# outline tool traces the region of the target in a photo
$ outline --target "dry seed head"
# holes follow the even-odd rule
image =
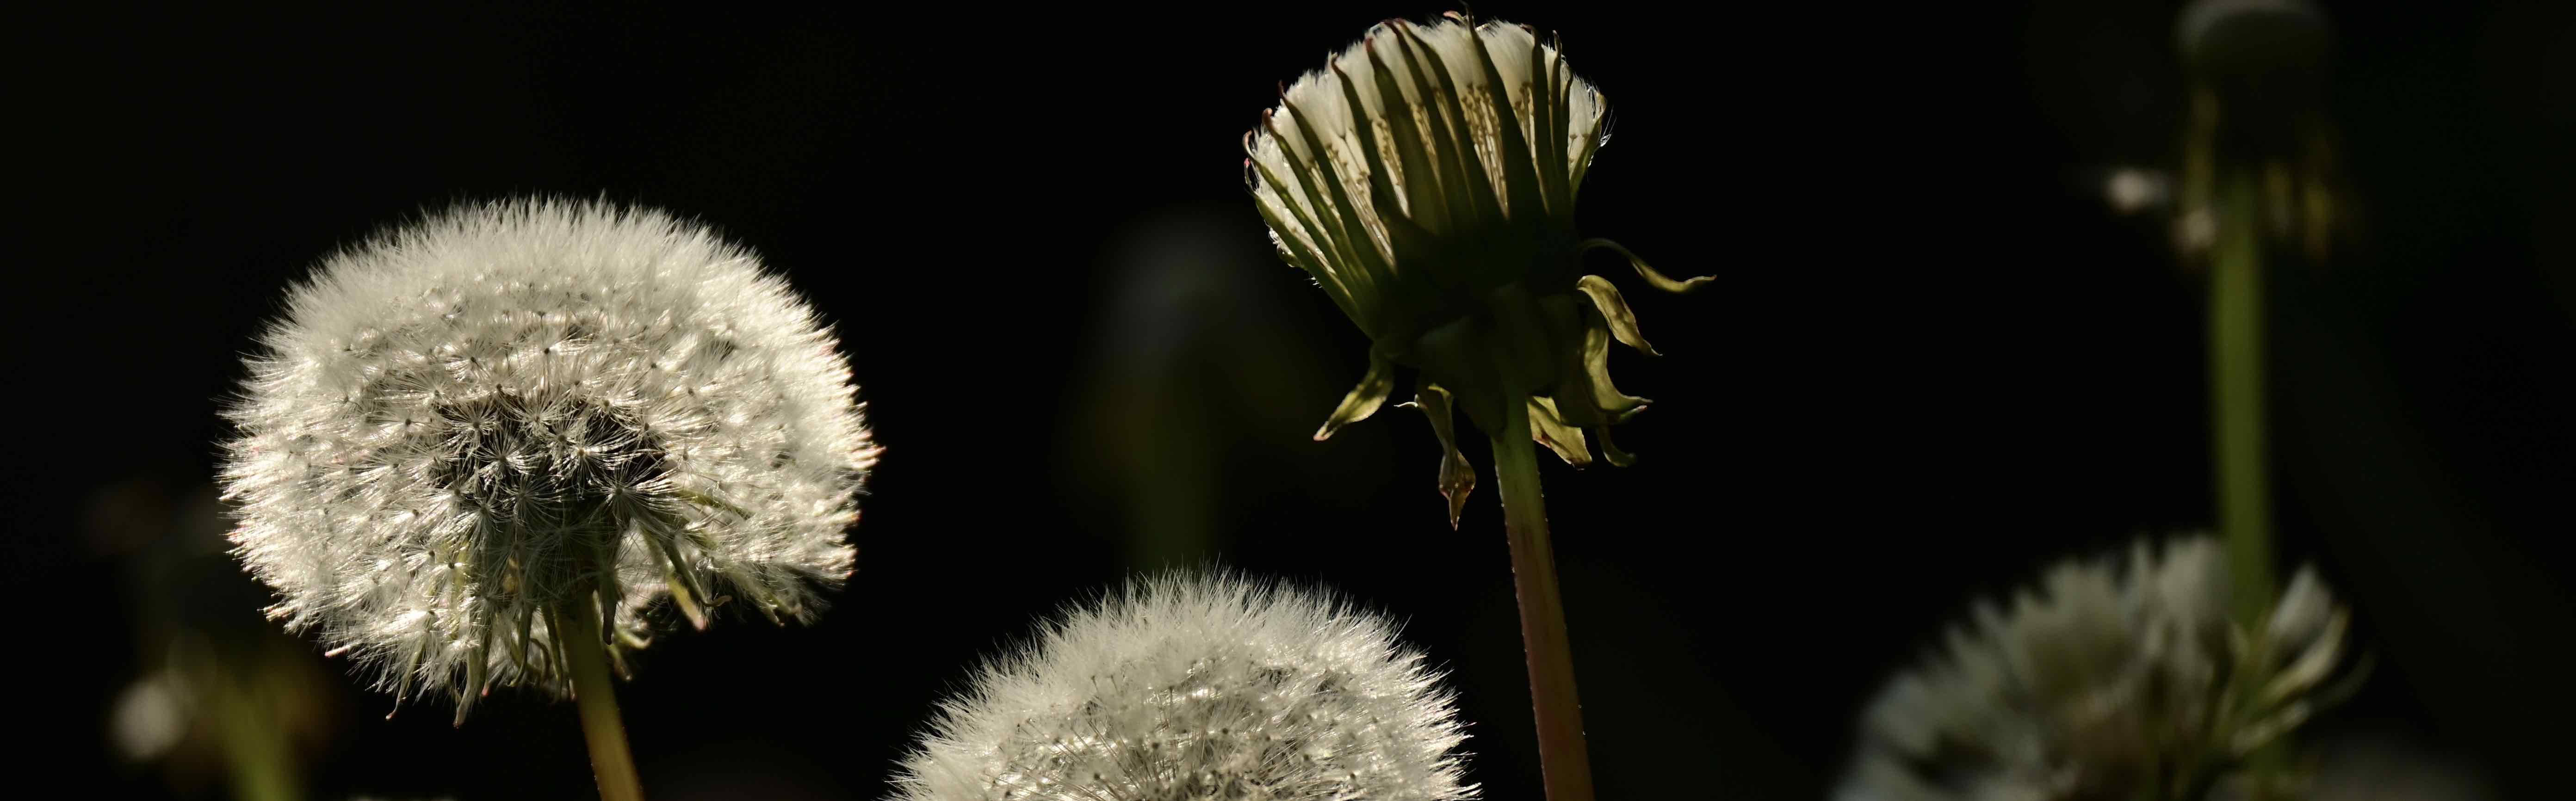
[[[556,621],[577,614],[600,622],[614,654],[644,641],[646,607],[664,598],[701,626],[708,607],[730,601],[775,619],[811,617],[821,606],[816,590],[847,578],[854,558],[843,532],[857,519],[856,496],[876,456],[845,358],[812,310],[748,251],[658,211],[548,199],[460,206],[333,256],[290,294],[288,314],[267,333],[242,397],[227,411],[240,433],[229,445],[221,479],[241,521],[231,537],[248,568],[282,597],[268,612],[362,662],[388,692],[441,691],[459,698],[459,721],[474,697],[493,684],[565,688]]]
[[[1399,644],[1392,624],[1327,596],[1220,575],[1170,574],[1142,581],[1043,627],[1035,643],[985,666],[962,695],[946,702],[923,743],[900,767],[898,801],[1034,800],[1046,801],[1157,801],[1173,799],[1312,801],[1365,798],[1386,801],[1444,801],[1474,797],[1476,787],[1461,786],[1458,747],[1465,737],[1450,694],[1418,653]]]
[[[2343,659],[2347,619],[2310,569],[2299,573],[2262,626],[2250,633],[2227,619],[2228,568],[2217,541],[2203,537],[2135,545],[2127,559],[2061,563],[2006,607],[1985,604],[1946,638],[1945,648],[1887,685],[1864,713],[1858,754],[1835,797],[1843,801],[1942,801],[1948,799],[2067,799],[2125,797],[2142,788],[2164,788],[2159,797],[2193,797],[2186,788],[2206,789],[2245,755],[2295,726],[2350,687]]]

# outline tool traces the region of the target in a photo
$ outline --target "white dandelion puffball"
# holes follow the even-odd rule
[[[241,521],[231,537],[248,569],[282,597],[268,612],[366,665],[381,690],[454,694],[460,721],[474,697],[493,684],[567,688],[558,628],[604,631],[612,655],[643,642],[646,608],[664,598],[699,626],[713,604],[746,604],[773,619],[809,619],[821,605],[816,592],[848,577],[855,555],[844,534],[857,518],[856,496],[876,456],[846,360],[815,313],[747,250],[658,211],[545,199],[462,206],[332,256],[290,294],[288,314],[267,333],[242,397],[227,413],[238,426],[221,475]]]
[[[1393,395],[1398,364],[1421,373],[1413,404],[1428,414],[1445,447],[1438,488],[1450,501],[1453,526],[1476,478],[1455,444],[1453,408],[1489,434],[1502,431],[1509,409],[1524,406],[1532,438],[1575,466],[1590,464],[1592,439],[1613,465],[1633,460],[1610,440],[1610,427],[1646,408],[1647,400],[1619,392],[1607,372],[1611,342],[1653,354],[1622,292],[1606,277],[1584,274],[1583,254],[1597,248],[1621,253],[1648,284],[1670,293],[1690,290],[1709,280],[1671,281],[1610,240],[1579,237],[1574,209],[1585,174],[1608,137],[1607,102],[1594,86],[1572,72],[1562,52],[1524,25],[1457,18],[1417,26],[1398,19],[1375,25],[1357,42],[1291,84],[1245,139],[1246,182],[1280,259],[1303,270],[1372,341],[1368,370],[1315,434],[1318,440],[1371,415]]]
[[[945,703],[924,742],[901,766],[899,801],[1037,800],[1052,801],[1162,801],[1166,799],[1435,801],[1475,797],[1475,786],[1460,786],[1461,758],[1452,750],[1466,739],[1450,694],[1418,653],[1399,644],[1392,624],[1327,596],[1216,575],[1169,574],[1130,583],[1123,591],[1044,626],[1035,644],[985,666],[962,695]]]
[[[2020,593],[2008,609],[1980,604],[1971,623],[1951,631],[1942,651],[1886,686],[1864,713],[1858,753],[1835,798],[1845,801],[1914,801],[2205,797],[2243,757],[2304,720],[2334,692],[2319,687],[2340,666],[2347,623],[2311,570],[2302,570],[2257,633],[2250,635],[2229,621],[2227,565],[2218,542],[2204,537],[2169,541],[2161,549],[2139,542],[2124,561],[2066,562],[2051,568],[2036,590]]]

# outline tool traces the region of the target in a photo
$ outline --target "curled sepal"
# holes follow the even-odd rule
[[[1374,413],[1391,394],[1394,376],[1394,366],[1391,360],[1373,350],[1370,357],[1370,366],[1358,385],[1353,388],[1312,438],[1317,441],[1324,441],[1346,424],[1365,419]]]
[[[1419,408],[1429,419],[1443,450],[1438,479],[1440,492],[1448,502],[1449,516],[1454,531],[1459,526],[1463,509],[1476,481],[1474,470],[1456,446],[1451,397],[1447,391],[1436,384],[1427,382],[1417,391],[1416,400],[1403,405]]]
[[[673,495],[694,505],[711,510],[720,510],[741,518],[747,519],[751,516],[749,512],[720,498],[685,488],[672,488]]]
[[[1596,312],[1586,315],[1587,323],[1582,342],[1582,368],[1591,392],[1591,401],[1608,423],[1622,422],[1647,407],[1647,399],[1623,394],[1616,389],[1609,374],[1609,323]]]
[[[1619,342],[1652,356],[1661,356],[1642,336],[1635,315],[1625,302],[1623,296],[1608,279],[1595,275],[1585,275],[1578,280],[1578,289],[1590,298],[1612,333]]]
[[[692,570],[679,549],[688,525],[684,518],[639,503],[631,512],[638,521],[649,520],[653,525],[643,527],[642,538],[653,545],[664,567],[665,586],[675,608],[699,631],[707,628],[708,619],[698,601],[708,596],[705,588],[699,584],[698,571]],[[696,495],[707,500],[709,508],[739,509],[715,499],[711,496]]]
[[[2256,700],[2257,705],[2281,704],[2322,683],[2339,664],[2342,656],[2342,644],[2348,625],[2348,616],[2339,610],[2332,614],[2319,641],[2303,651],[2297,659],[2287,665],[2266,684]]]
[[[451,727],[460,728],[473,704],[487,689],[489,655],[494,629],[490,624],[487,616],[476,644],[469,653],[469,659],[466,663],[467,674],[463,689],[456,695],[457,707]]]
[[[1599,426],[1594,429],[1603,451],[1604,459],[1616,467],[1624,467],[1633,466],[1636,462],[1636,457],[1615,445],[1608,426]]]
[[[1675,281],[1656,271],[1640,258],[1618,243],[1607,239],[1595,238],[1585,240],[1578,244],[1578,252],[1587,252],[1596,248],[1612,250],[1625,257],[1642,278],[1657,289],[1673,293],[1686,293],[1714,280],[1713,276],[1700,276],[1681,281]]]
[[[1558,412],[1558,408],[1551,398],[1533,397],[1528,400],[1530,426],[1533,440],[1549,449],[1570,465],[1579,468],[1588,466],[1591,461],[1587,443],[1581,428],[1569,424]]]
[[[703,631],[707,625],[707,616],[697,601],[698,594],[692,591],[691,582],[684,572],[676,570],[666,570],[666,586],[674,607],[686,618],[694,629]]]

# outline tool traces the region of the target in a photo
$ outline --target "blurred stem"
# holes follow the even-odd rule
[[[2221,532],[2230,567],[2233,618],[2253,643],[2253,653],[2241,655],[2240,670],[2263,670],[2269,663],[2268,640],[2260,635],[2273,600],[2268,461],[2264,427],[2264,292],[2257,181],[2252,172],[2238,172],[2225,182],[2213,267],[2210,321],[2215,467]],[[2277,740],[2248,755],[2247,774],[2255,800],[2275,797],[2273,783],[2286,759],[2283,740]]]
[[[561,633],[577,703],[602,801],[641,801],[640,783],[630,754],[604,646],[595,605],[579,604],[568,614],[554,613],[555,628]]]
[[[1541,767],[1548,801],[1592,801],[1593,790],[1569,643],[1558,586],[1526,399],[1507,396],[1503,401],[1505,424],[1491,438],[1503,505],[1533,700]]]
[[[210,711],[219,731],[233,796],[242,801],[298,801],[304,795],[292,761],[292,749],[283,727],[273,712],[273,699],[242,686],[243,677],[219,674],[209,685],[216,688]]]
[[[1131,512],[1137,521],[1138,536],[1129,539],[1132,560],[1137,566],[1156,568],[1193,564],[1207,558],[1210,545],[1217,471],[1208,443],[1219,441],[1202,414],[1175,403],[1158,403],[1148,417],[1134,418],[1126,439],[1146,451],[1146,461],[1126,475]],[[1185,392],[1158,392],[1155,397],[1178,398]]]
[[[2264,432],[2263,331],[2263,292],[2256,189],[2251,175],[2238,175],[2227,182],[2214,261],[2210,319],[2210,336],[2217,490],[2221,531],[2233,578],[2233,608],[2239,625],[2256,626],[2272,603],[2268,450]]]

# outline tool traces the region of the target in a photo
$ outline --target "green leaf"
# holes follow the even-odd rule
[[[1313,437],[1317,441],[1326,440],[1343,426],[1369,417],[1383,404],[1392,391],[1394,364],[1383,355],[1372,350],[1370,366],[1358,385],[1353,388]]]

